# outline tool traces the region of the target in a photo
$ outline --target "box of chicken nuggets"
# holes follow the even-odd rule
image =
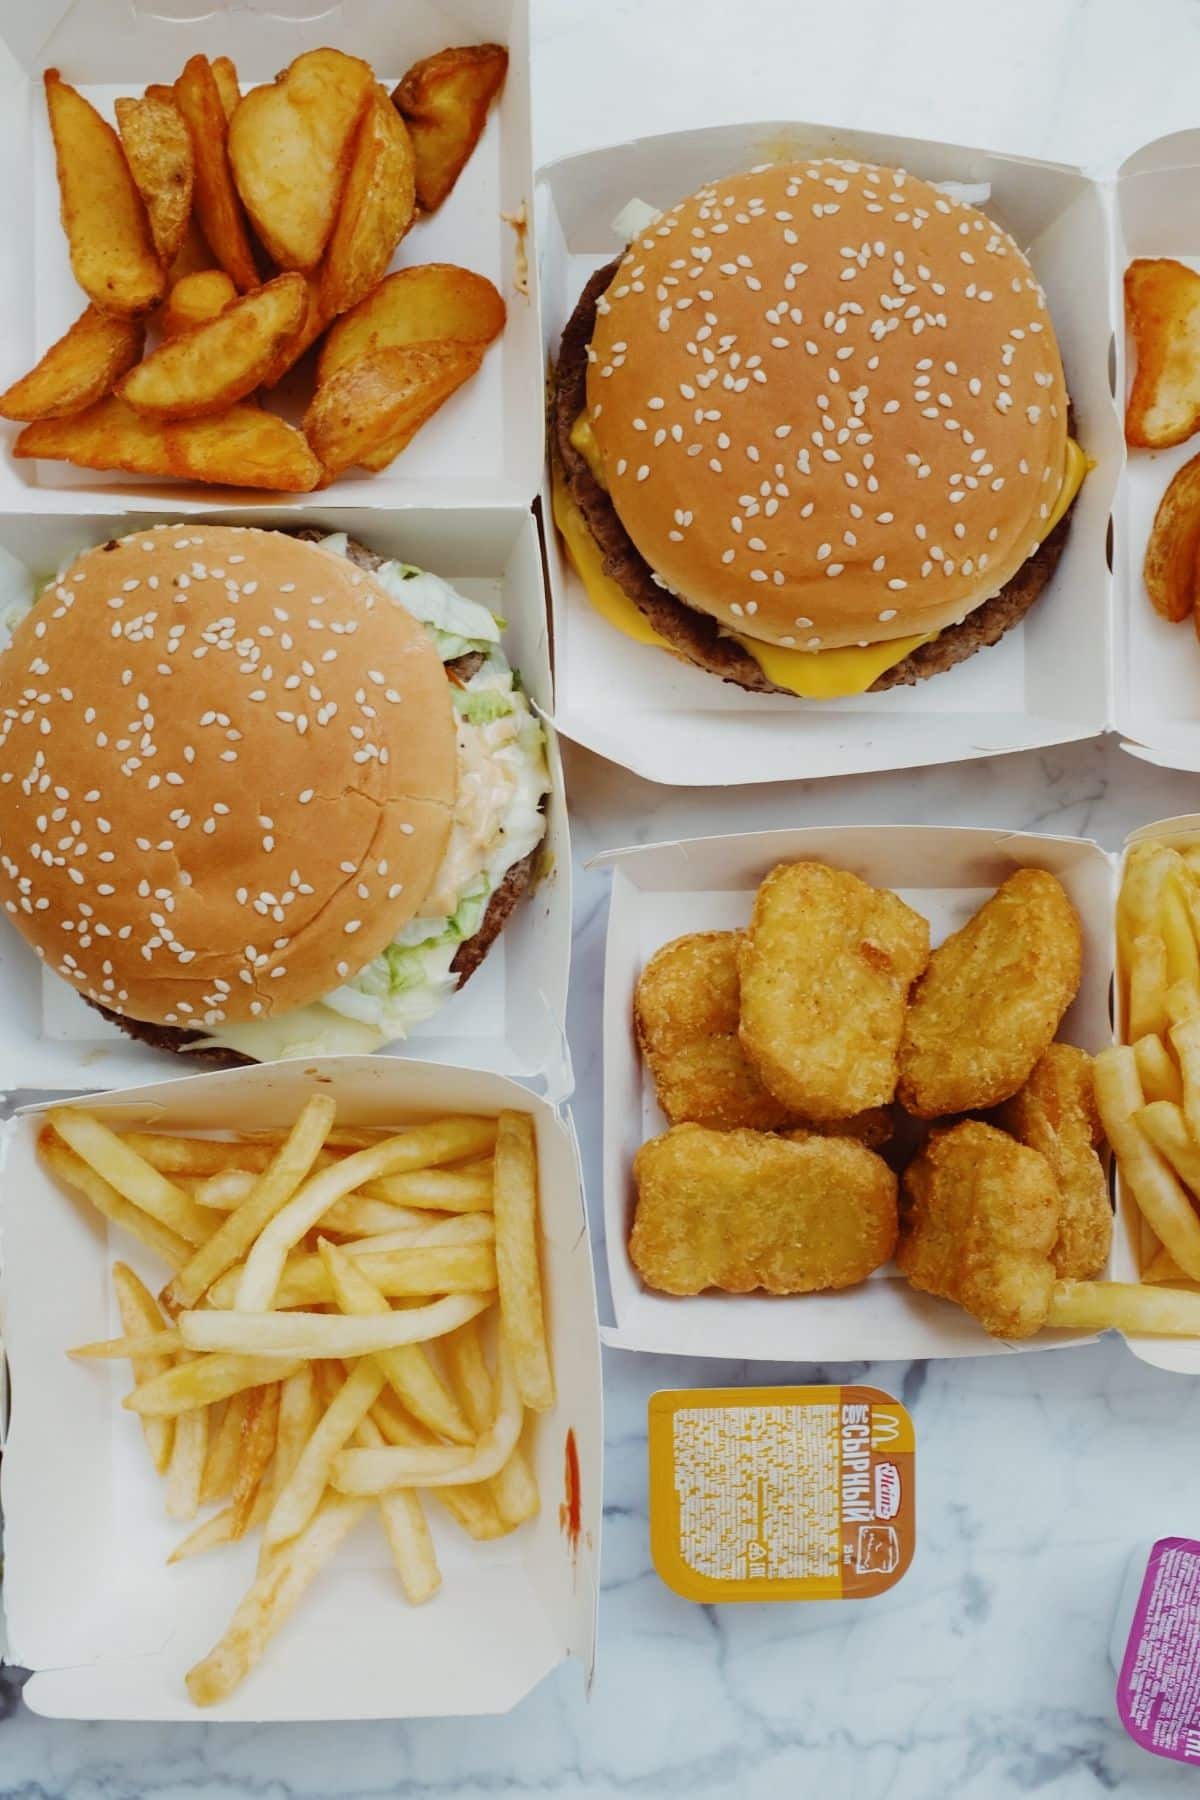
[[[1063,1298],[1109,1269],[1113,1220],[1092,1093],[1092,1055],[1109,1047],[1114,862],[1093,842],[982,829],[884,826],[784,830],[632,848],[604,858],[614,872],[605,981],[605,1229],[615,1318],[605,1341],[630,1349],[763,1360],[840,1361],[976,1355],[1077,1342],[1102,1320],[1074,1317]]]
[[[0,33],[8,47],[0,117],[5,167],[22,172],[1,197],[6,254],[0,276],[1,389],[0,506],[12,511],[94,509],[165,505],[178,512],[269,490],[281,508],[328,484],[345,504],[391,507],[469,499],[527,507],[542,465],[541,336],[528,276],[532,178],[527,0],[485,0],[464,11],[437,0],[390,8],[349,0],[333,8],[235,4],[233,0],[94,0],[36,8],[4,0]]]

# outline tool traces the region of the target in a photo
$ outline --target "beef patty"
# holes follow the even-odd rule
[[[569,436],[586,403],[587,349],[594,331],[597,299],[611,283],[621,259],[616,259],[591,277],[563,333],[551,405],[550,442],[567,487],[602,554],[604,573],[616,581],[651,625],[681,658],[751,692],[791,694],[770,680],[755,659],[714,618],[691,607],[662,586],[624,528],[608,495]],[[1070,526],[1069,511],[1004,587],[957,624],[944,629],[875,679],[870,693],[915,684],[961,663],[980,649],[996,643],[1031,609],[1056,570]]]
[[[460,945],[450,966],[457,979],[456,988],[461,988],[483,961],[517,904],[534,883],[540,845],[511,867],[490,898],[477,931]],[[132,1039],[166,1051],[187,1054],[192,1061],[212,1069],[250,1065],[254,1059],[226,1048],[193,1049],[210,1033],[131,1019],[89,1000],[100,1014]],[[372,572],[381,566],[385,559],[353,539],[348,540],[347,555],[358,566]],[[462,681],[468,681],[485,659],[478,653],[469,653],[445,665]],[[303,541],[318,542],[328,533],[306,528],[293,533]]]

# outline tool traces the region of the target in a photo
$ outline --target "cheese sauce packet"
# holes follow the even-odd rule
[[[872,1597],[893,1586],[909,1568],[915,1548],[914,1435],[911,1417],[900,1403],[880,1390],[859,1385],[662,1391],[650,1397],[648,1415],[651,1552],[662,1581],[686,1598],[700,1602],[851,1599]]]
[[[1119,1608],[1112,1643],[1113,1661],[1118,1670],[1117,1709],[1126,1731],[1146,1752],[1200,1767],[1200,1542],[1184,1537],[1162,1538],[1132,1559]]]

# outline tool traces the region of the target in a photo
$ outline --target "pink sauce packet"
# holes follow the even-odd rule
[[[1116,1698],[1120,1720],[1135,1742],[1152,1754],[1200,1767],[1200,1541],[1170,1536],[1159,1540],[1131,1565],[1114,1638],[1114,1649],[1120,1656]],[[1127,1621],[1128,1627],[1121,1656],[1121,1632]]]

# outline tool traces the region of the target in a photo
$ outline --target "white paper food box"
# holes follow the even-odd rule
[[[960,1308],[912,1289],[896,1273],[882,1270],[862,1285],[841,1292],[785,1297],[709,1293],[681,1299],[647,1289],[630,1261],[627,1245],[635,1197],[631,1163],[639,1145],[668,1128],[635,1040],[632,1016],[634,985],[654,950],[685,932],[743,927],[748,921],[757,884],[779,862],[812,859],[847,869],[873,884],[891,888],[929,920],[934,944],[961,926],[1016,867],[1042,867],[1059,877],[1083,922],[1084,952],[1081,988],[1057,1036],[1094,1053],[1113,1042],[1110,1002],[1114,956],[1114,911],[1122,861],[1088,840],[975,828],[887,826],[779,830],[663,843],[613,851],[595,860],[613,871],[604,986],[604,1230],[615,1323],[600,1329],[605,1342],[619,1348],[672,1354],[802,1363],[959,1357],[1053,1348],[1093,1341],[1087,1333],[1051,1330],[1017,1344],[992,1338]],[[1109,1279],[1138,1281],[1138,1210],[1119,1192]],[[1138,1358],[1163,1368],[1200,1372],[1200,1343],[1137,1335],[1127,1339]],[[1200,815],[1148,825],[1129,841],[1153,836],[1177,843],[1200,836]]]
[[[1125,454],[1123,434],[1124,371],[1121,278],[1130,255],[1167,253],[1200,259],[1200,133],[1184,133],[1139,152],[1113,181],[1073,168],[968,147],[778,120],[646,137],[552,163],[539,172],[536,209],[543,316],[549,362],[586,279],[624,247],[611,222],[632,197],[665,207],[713,176],[796,155],[838,155],[901,165],[930,180],[990,184],[986,208],[1026,248],[1049,297],[1075,413],[1074,433],[1096,464],[1083,486],[1057,575],[1020,627],[955,669],[909,689],[822,703],[744,692],[653,648],[634,644],[598,617],[569,565],[544,502],[555,631],[555,714],[561,732],[649,780],[699,786],[815,777],[960,760],[1119,732],[1135,753],[1168,766],[1200,768],[1200,649],[1154,616],[1141,586],[1140,565],[1153,508],[1173,467],[1197,450],[1197,440],[1157,458]],[[1110,564],[1110,522],[1116,529],[1116,563]]]
[[[574,1132],[550,1105],[498,1075],[383,1058],[333,1058],[205,1075],[105,1096],[93,1109],[117,1127],[195,1130],[275,1127],[292,1121],[316,1083],[336,1098],[339,1122],[387,1126],[450,1113],[520,1109],[534,1116],[544,1229],[543,1268],[557,1397],[553,1410],[534,1421],[530,1443],[543,1503],[538,1517],[504,1540],[477,1544],[429,1507],[444,1586],[429,1604],[411,1608],[402,1597],[376,1517],[363,1519],[231,1699],[210,1710],[194,1709],[183,1686],[186,1670],[217,1641],[254,1573],[256,1540],[167,1568],[165,1557],[190,1527],[168,1523],[136,1417],[120,1407],[128,1366],[72,1362],[68,1346],[120,1333],[108,1272],[114,1257],[128,1260],[154,1288],[162,1267],[48,1176],[36,1157],[37,1110],[8,1124],[0,1201],[5,1254],[0,1289],[12,1393],[11,1423],[0,1476],[5,1522],[4,1606],[9,1660],[35,1670],[23,1696],[33,1710],[53,1717],[265,1721],[404,1717],[505,1712],[569,1654],[591,1679],[603,1500],[601,1382],[590,1253]],[[580,1531],[574,1544],[560,1522],[567,1432],[573,1432],[579,1467]]]
[[[434,1016],[390,1052],[542,1079],[551,1098],[564,1099],[572,1084],[565,1023],[571,924],[571,861],[566,808],[557,742],[551,730],[546,744],[552,782],[542,854],[543,877],[512,916],[478,971]],[[549,648],[542,565],[536,527],[528,508],[416,508],[394,513],[310,504],[301,513],[285,515],[283,524],[347,531],[378,551],[434,570],[505,617],[504,647],[532,700],[544,712],[550,708]],[[107,1088],[169,1077],[187,1070],[186,1058],[174,1058],[125,1037],[40,964],[7,917],[0,917],[0,1090]],[[24,517],[0,518],[0,547],[47,576],[81,550],[149,520],[33,511]],[[226,511],[203,514],[208,521],[269,526],[281,520],[261,509],[234,515]]]
[[[41,81],[42,69],[53,65],[111,120],[114,100],[154,82],[172,82],[194,52],[233,57],[243,88],[269,81],[301,52],[329,44],[367,59],[389,92],[413,62],[447,45],[497,40],[511,52],[506,82],[472,158],[443,207],[415,224],[395,255],[394,266],[443,261],[468,267],[492,280],[508,303],[508,323],[475,377],[454,395],[386,472],[347,471],[332,490],[338,504],[383,507],[505,501],[526,506],[538,484],[542,459],[542,365],[536,294],[517,290],[519,236],[501,214],[529,211],[532,196],[528,0],[409,0],[401,7],[360,0],[298,4],[290,0],[0,0],[0,165],[10,174],[0,195],[0,226],[6,251],[0,267],[0,386],[27,369],[82,311],[85,300],[71,274],[65,237],[58,225],[58,191]],[[185,512],[263,502],[257,493],[240,501],[235,490],[77,470],[53,462],[14,462],[7,451],[19,428],[4,423],[0,461],[0,511],[149,508]],[[305,495],[277,495],[283,508],[303,509]]]

